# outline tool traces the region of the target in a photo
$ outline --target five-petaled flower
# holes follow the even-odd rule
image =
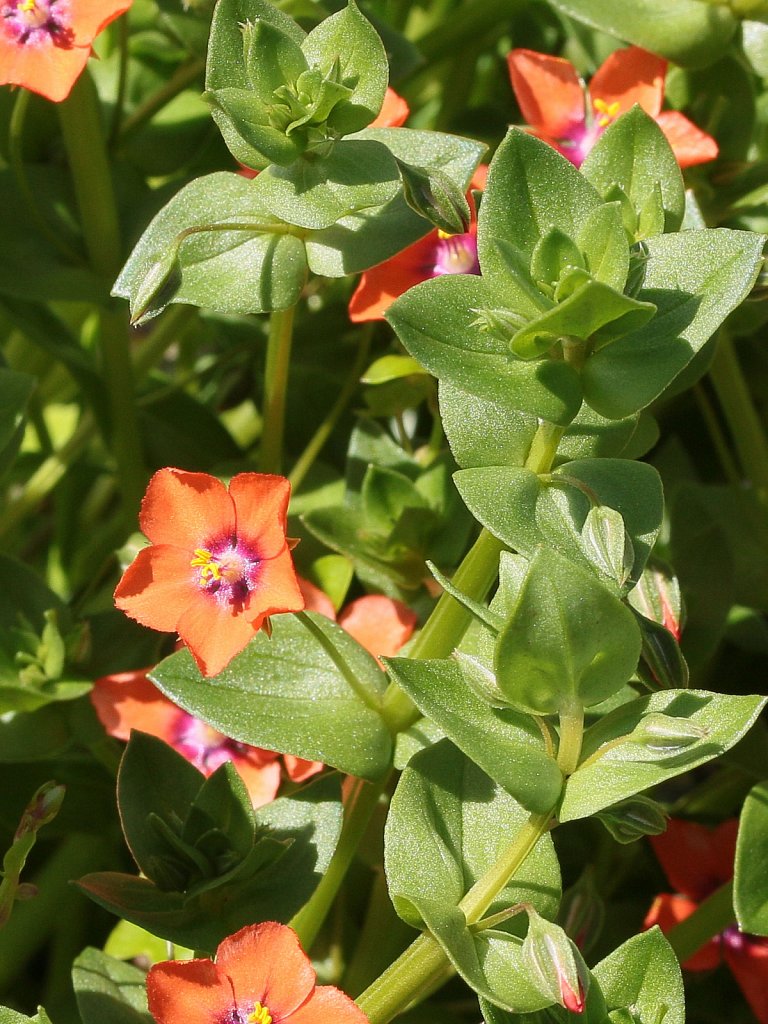
[[[162,962],[151,967],[147,981],[149,1010],[158,1024],[307,1024],[367,1024],[367,1017],[347,995],[333,986],[316,986],[316,975],[293,930],[279,923],[268,922],[247,926],[221,942],[214,962],[208,959]]]
[[[384,319],[384,313],[397,297],[416,285],[432,278],[448,274],[479,274],[476,234],[477,228],[474,207],[470,197],[470,206],[472,210],[472,221],[468,232],[452,235],[436,229],[391,258],[364,272],[350,300],[349,315],[352,322],[364,322]],[[487,176],[487,167],[480,165],[471,181],[471,189],[483,190]]]
[[[726,821],[712,831],[701,824],[672,818],[665,833],[650,838],[654,850],[675,893],[663,893],[656,897],[644,921],[645,928],[658,924],[663,931],[667,931],[691,915],[703,900],[732,878],[738,823],[735,819]],[[768,939],[743,933],[734,924],[710,941],[683,964],[684,968],[693,972],[713,969],[725,960],[760,1024],[768,1024]]]
[[[577,166],[581,164],[603,130],[614,120],[637,104],[656,121],[670,143],[680,166],[684,168],[716,159],[718,152],[717,142],[677,110],[662,111],[667,63],[663,59],[638,47],[631,46],[612,53],[593,76],[587,89],[573,65],[565,59],[525,49],[514,49],[507,58],[514,92],[520,109],[532,132],[554,147]]]
[[[132,728],[161,738],[194,765],[207,777],[225,762],[231,761],[245,783],[255,808],[262,806],[276,797],[281,781],[280,754],[233,740],[179,707],[162,694],[147,677],[147,670],[133,670],[105,676],[97,680],[90,695],[92,704],[107,733],[120,740],[129,740]],[[282,758],[287,776],[294,782],[302,782],[323,769],[322,763],[283,754]]]
[[[129,8],[133,0],[0,0],[0,84],[20,85],[57,102],[65,99],[84,68],[90,54],[92,41],[109,23]]]
[[[142,624],[158,630],[177,633],[190,650],[204,676],[217,675],[263,626],[268,628],[268,617],[275,613],[300,611],[304,606],[286,536],[286,519],[291,487],[285,478],[271,474],[243,473],[233,477],[228,489],[212,475],[165,467],[153,475],[141,506],[140,525],[150,542],[126,570],[115,591],[115,604]]]

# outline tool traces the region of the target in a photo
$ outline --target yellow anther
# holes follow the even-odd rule
[[[617,101],[609,104],[604,100],[598,98],[593,101],[594,109],[601,115],[597,122],[600,127],[605,127],[615,118],[619,111],[621,102]]]
[[[190,565],[200,570],[199,586],[205,586],[213,580],[217,581],[221,579],[221,572],[220,567],[211,552],[205,549],[195,549],[195,558],[191,560]],[[263,1024],[259,1020],[256,1024]]]
[[[442,240],[446,240],[453,237],[453,233],[448,233],[441,229],[438,229],[438,238]]]
[[[268,1009],[260,1003],[256,1003],[253,1012],[247,1017],[249,1024],[272,1024],[273,1019]]]
[[[36,8],[36,0],[24,0],[24,2],[19,5],[17,9],[22,12],[33,12]]]

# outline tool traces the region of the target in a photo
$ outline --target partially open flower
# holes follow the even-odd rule
[[[169,468],[159,470],[150,481],[140,512],[140,526],[152,545],[141,550],[125,572],[115,591],[115,605],[142,624],[161,631],[177,632],[191,652],[204,676],[217,675],[267,622],[272,613],[300,611],[304,606],[285,532],[290,486],[285,478],[269,474],[245,473],[234,476],[228,489],[214,476]]]

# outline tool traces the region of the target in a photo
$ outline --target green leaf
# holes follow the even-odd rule
[[[641,456],[657,442],[659,433],[658,425],[650,413],[633,414],[620,420],[611,420],[599,415],[587,405],[583,404],[577,416],[569,425],[563,438],[558,446],[557,459],[564,462],[574,460],[597,458],[616,458],[635,459]]]
[[[638,298],[655,303],[658,311],[650,322],[593,354],[585,363],[581,376],[585,401],[601,415],[614,419],[625,417],[644,407],[661,394],[700,349],[732,310],[740,304],[751,288],[761,264],[764,236],[724,229],[712,229],[703,231],[690,231],[647,239],[649,257],[644,285]]]
[[[302,44],[302,49],[310,67],[317,66],[326,74],[335,61],[339,61],[341,82],[353,90],[349,99],[336,105],[328,118],[328,128],[344,136],[366,127],[380,111],[388,83],[388,64],[386,52],[378,34],[371,24],[360,12],[354,1],[350,1],[345,9],[325,19],[311,31]]]
[[[620,204],[616,202],[606,202],[591,211],[586,217],[580,227],[576,237],[576,241],[586,261],[586,269],[594,279],[620,292],[624,291],[630,266],[630,260],[626,232],[624,228]]]
[[[599,810],[709,761],[731,748],[752,726],[766,701],[765,697],[724,695],[695,690],[671,690],[630,701],[604,717],[586,731],[582,751],[582,764],[568,781],[559,816],[562,822],[589,816]],[[637,746],[626,743],[611,743],[629,735],[648,713],[659,713],[688,721],[703,732],[703,738],[654,761],[637,760]],[[605,753],[596,753],[605,745]]]
[[[612,0],[552,0],[553,6],[561,12],[601,31],[661,55],[678,64],[685,66],[709,65],[726,50],[738,26],[738,22],[731,10],[724,6],[689,0],[636,0],[629,4],[617,4]]]
[[[431,225],[407,206],[401,188],[393,199],[381,206],[356,212],[321,231],[313,232],[307,239],[307,255],[312,272],[326,276],[337,277],[361,271],[392,256],[428,233]],[[478,142],[443,133],[400,128],[368,128],[355,135],[354,140],[381,142],[398,159],[448,175],[462,190],[466,188],[485,147]]]
[[[372,140],[354,140],[337,142],[328,156],[310,161],[305,157],[285,168],[272,164],[252,182],[254,200],[276,217],[305,229],[321,230],[356,212],[385,204],[394,198],[401,186],[396,162],[385,146]]]
[[[685,1024],[685,996],[679,963],[671,946],[657,926],[632,937],[597,965],[592,972],[600,987],[608,1011],[630,1007],[633,1020],[640,1024],[655,1024],[663,1020],[664,1024]]]
[[[632,614],[620,600],[590,574],[551,550],[540,548],[532,560],[511,618],[499,635],[494,656],[497,684],[510,703],[533,715],[557,714],[576,705],[591,706],[617,693],[635,671],[640,652],[640,634]]]
[[[537,418],[533,414],[521,412],[504,403],[467,392],[443,380],[439,387],[439,402],[442,422],[454,459],[463,468],[482,466],[522,466],[526,459],[537,427]]]
[[[15,459],[23,438],[26,407],[36,385],[36,379],[28,374],[0,367],[0,474],[9,468]]]
[[[419,661],[398,658],[386,660],[392,675],[425,715],[434,721],[457,746],[528,810],[538,813],[546,813],[555,805],[562,787],[562,776],[555,763],[545,751],[541,733],[529,717],[510,709],[494,709],[477,697],[465,682],[460,667],[454,661]]]
[[[86,948],[74,961],[72,969],[72,980],[78,1007],[83,1024],[150,1024],[153,1019],[147,1010],[146,983],[146,973],[131,964],[116,959],[94,948]]]
[[[735,862],[734,887],[734,907],[740,929],[753,935],[768,936],[768,888],[764,871],[760,868],[765,864],[768,853],[768,783],[762,782],[753,787],[745,802],[741,813]]]
[[[374,705],[374,695],[382,692],[386,680],[375,660],[342,629],[319,614],[274,616],[272,639],[261,633],[210,683],[204,682],[188,651],[177,652],[154,669],[150,677],[165,694],[191,714],[196,715],[226,735],[249,744],[323,762],[364,778],[377,778],[388,769],[391,758],[391,737]]]
[[[254,151],[247,159],[240,162],[257,169],[263,166],[265,160],[287,166],[298,159],[305,150],[305,141],[300,134],[289,136],[269,123],[269,112],[250,90],[223,88],[206,92],[204,98],[228,123],[228,132],[236,132],[242,143],[237,147],[240,156],[246,155],[243,149],[243,143]]]
[[[453,475],[457,488],[473,515],[489,530],[511,548],[530,558],[541,545],[553,548],[577,563],[590,565],[581,543],[581,532],[591,506],[590,497],[621,513],[635,552],[635,559],[629,579],[630,586],[639,578],[662,523],[663,511],[663,494],[660,479],[655,469],[647,464],[617,459],[583,459],[561,465],[548,477],[543,478],[522,467],[481,467],[459,471]],[[581,483],[581,490],[573,481]]]
[[[387,312],[387,318],[410,353],[427,369],[441,380],[488,400],[500,402],[563,425],[571,421],[582,402],[578,375],[567,363],[548,360],[525,362],[516,360],[509,354],[507,343],[476,325],[477,311],[493,307],[494,302],[484,279],[469,275],[447,275],[420,284],[397,299]]]
[[[486,188],[478,217],[478,252],[483,275],[488,278],[489,286],[514,311],[520,298],[523,310],[529,299],[510,287],[510,278],[504,257],[495,244],[497,239],[513,243],[529,267],[535,249],[541,238],[555,227],[570,239],[576,239],[580,227],[591,211],[601,204],[600,196],[573,165],[546,143],[519,129],[513,128],[499,147],[491,163]]]
[[[607,196],[612,188],[618,185],[629,198],[639,217],[652,191],[659,185],[664,215],[664,230],[672,232],[679,230],[685,211],[685,196],[682,174],[670,145],[657,123],[636,104],[632,110],[612,123],[598,139],[582,165],[581,171],[602,196]]]
[[[480,877],[493,866],[528,819],[529,813],[448,740],[443,740],[411,757],[393,796],[385,832],[385,863],[388,885],[396,909],[406,922],[420,928],[423,923],[416,907],[422,898],[451,907],[456,906]],[[519,902],[531,902],[542,915],[554,916],[560,897],[559,868],[550,837],[540,839],[519,872],[494,900],[485,917]]]
[[[134,320],[141,322],[160,313],[169,302],[183,302],[226,313],[255,313],[287,308],[296,302],[307,277],[306,256],[302,240],[270,213],[253,188],[262,176],[252,182],[234,173],[219,172],[199,178],[183,188],[154,218],[138,242],[114,286],[113,294],[130,299]],[[172,292],[164,290],[171,258],[176,259]]]

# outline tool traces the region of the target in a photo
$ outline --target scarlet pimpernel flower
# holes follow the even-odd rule
[[[672,819],[665,833],[651,838],[654,850],[675,892],[657,895],[645,919],[645,928],[657,924],[664,932],[691,915],[705,898],[732,878],[738,823],[735,819],[726,821],[714,829],[679,819]],[[768,939],[743,933],[734,924],[710,941],[682,965],[692,972],[710,970],[726,962],[760,1024],[768,1024]]]
[[[316,974],[293,929],[279,923],[266,922],[247,926],[221,942],[214,962],[208,959],[164,962],[154,965],[148,974],[147,987],[149,1009],[158,1024],[283,1024],[365,1024],[368,1018],[347,995],[333,986],[316,986]]]
[[[512,85],[519,107],[532,132],[555,148],[577,166],[581,164],[601,133],[618,117],[637,104],[656,121],[670,143],[680,166],[684,168],[713,160],[719,155],[716,141],[677,110],[662,111],[667,62],[635,45],[613,52],[596,72],[587,88],[569,60],[526,49],[514,49],[507,56]]]
[[[243,473],[233,477],[228,489],[212,475],[165,467],[152,477],[141,507],[140,526],[150,543],[126,570],[115,591],[115,604],[142,624],[161,631],[176,632],[190,650],[203,675],[217,675],[267,622],[273,613],[300,611],[304,606],[286,536],[286,519],[291,487],[285,478],[271,474]]]
[[[364,322],[384,319],[384,313],[396,298],[419,283],[445,274],[480,274],[477,252],[475,205],[471,203],[472,219],[468,232],[451,234],[436,229],[391,258],[363,273],[349,303],[349,315],[352,322]],[[476,170],[470,188],[483,190],[488,170],[482,166]]]
[[[0,84],[20,85],[55,102],[65,100],[90,57],[92,41],[107,25],[130,7],[132,0],[0,0]]]
[[[176,705],[161,693],[147,677],[147,670],[134,670],[104,676],[97,680],[90,695],[92,704],[107,733],[120,740],[128,740],[133,728],[162,739],[194,765],[207,777],[224,763],[230,761],[243,779],[255,808],[262,806],[276,797],[281,781],[280,754],[233,740]],[[287,775],[293,782],[302,782],[323,769],[323,764],[284,754],[283,763]]]

